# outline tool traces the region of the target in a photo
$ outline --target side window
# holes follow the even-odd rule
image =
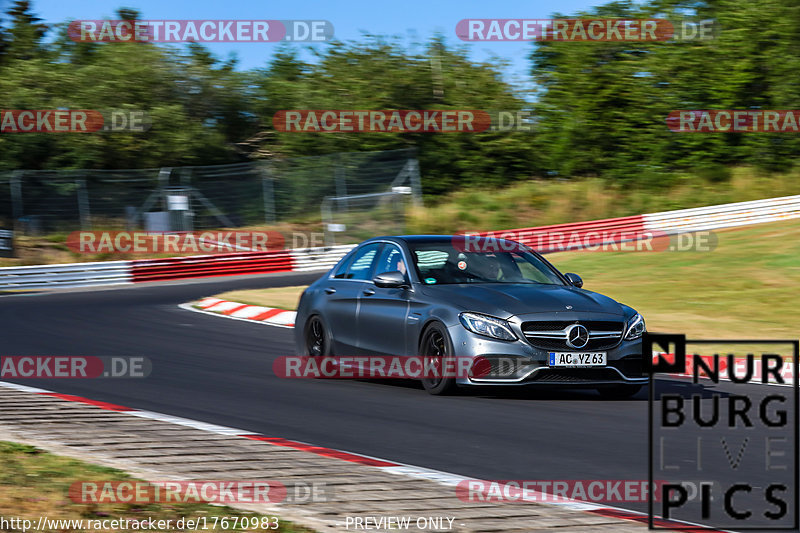
[[[443,268],[449,259],[449,254],[447,251],[433,250],[415,250],[417,265],[421,274],[424,276],[429,271]]]
[[[353,254],[351,254],[342,261],[336,270],[333,277],[336,279],[345,279],[346,274],[348,266],[352,263]]]
[[[374,275],[376,276],[385,272],[398,271],[402,273],[408,278],[407,273],[407,267],[404,260],[403,261],[401,250],[395,245],[386,243],[379,257]]]
[[[370,279],[370,274],[371,268],[379,247],[380,243],[373,243],[365,246],[356,252],[345,276],[345,279],[362,280],[366,280]]]

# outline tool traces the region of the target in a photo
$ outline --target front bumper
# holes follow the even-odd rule
[[[643,385],[649,383],[644,371],[642,357],[641,338],[633,341],[623,341],[612,348],[601,350],[607,353],[607,365],[603,367],[575,368],[549,367],[549,351],[532,346],[527,340],[504,341],[496,340],[467,331],[460,323],[448,328],[456,357],[472,357],[477,371],[468,376],[458,376],[455,382],[460,385],[533,385],[575,387],[594,387],[619,384]]]

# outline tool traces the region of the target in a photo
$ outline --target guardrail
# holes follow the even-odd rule
[[[556,251],[576,250],[604,244],[617,243],[641,239],[645,230],[643,215],[631,216],[586,222],[574,223],[481,233],[480,235],[511,239],[526,245],[541,253],[546,253]]]
[[[349,245],[339,245],[326,248],[320,248],[298,249],[292,250],[292,254],[294,262],[294,271],[304,271],[327,270],[331,268],[348,252],[356,245],[351,244]]]
[[[514,239],[543,253],[591,248],[602,244],[619,243],[675,234],[729,228],[796,218],[800,218],[800,195],[655,213],[585,222],[488,232],[478,234]]]
[[[112,262],[96,262],[44,265],[0,268],[0,289],[11,290],[19,290],[45,288],[59,288],[82,287],[100,285],[114,285],[131,283],[132,278],[128,261],[114,261]]]
[[[646,230],[652,230],[670,234],[681,233],[693,231],[702,231],[741,226],[796,218],[800,218],[800,195],[791,196],[744,202],[648,214],[643,215]]]
[[[110,285],[134,282],[173,280],[215,276],[294,271],[320,271],[329,269],[355,245],[341,245],[328,248],[299,249],[269,252],[252,252],[157,259],[0,268],[0,290],[15,290]],[[734,227],[795,218],[800,218],[800,195],[784,197],[585,222],[573,223],[482,233],[501,237],[505,234],[542,252],[590,248],[596,245],[648,238],[648,234],[665,235]]]
[[[252,274],[293,271],[293,258],[290,250],[269,252],[247,252],[227,254],[195,256],[160,259],[138,260],[131,261],[131,275],[134,282],[186,279],[214,276]]]

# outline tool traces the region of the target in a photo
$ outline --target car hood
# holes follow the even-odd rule
[[[613,299],[600,294],[570,286],[522,284],[487,283],[489,284],[461,284],[426,286],[422,289],[423,294],[436,299],[459,307],[461,311],[473,311],[503,318],[532,313],[546,313],[563,312],[568,309],[574,313],[604,313],[625,316],[624,307]]]

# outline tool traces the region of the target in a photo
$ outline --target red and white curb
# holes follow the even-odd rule
[[[118,412],[132,416],[174,424],[216,434],[253,440],[276,446],[286,447],[318,455],[376,468],[391,474],[426,480],[451,488],[454,492],[460,483],[467,481],[490,482],[436,470],[397,462],[371,456],[318,446],[312,444],[259,434],[248,431],[160,413],[132,408],[111,403],[7,382],[0,381],[0,387],[57,398],[61,400],[91,405],[104,410]],[[649,516],[645,513],[559,497],[558,501],[551,501],[553,497],[540,492],[528,491],[530,501],[598,515],[647,524]],[[704,532],[717,533],[717,531],[695,523],[654,519],[654,525],[676,531],[695,532],[702,526]]]
[[[282,309],[258,306],[208,297],[191,304],[182,304],[178,307],[192,311],[205,312],[230,318],[282,327],[293,328],[297,312]]]

